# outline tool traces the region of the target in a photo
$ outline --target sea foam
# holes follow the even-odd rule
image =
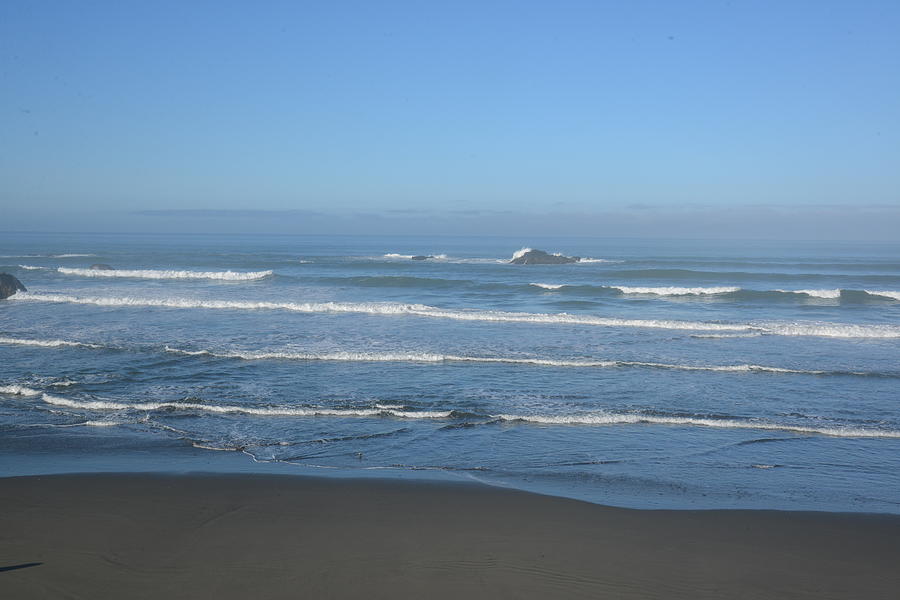
[[[56,270],[62,274],[89,277],[112,278],[118,277],[131,278],[160,279],[206,279],[230,281],[245,281],[262,279],[274,275],[272,270],[252,272],[214,271],[210,272],[182,270],[122,270],[118,269],[110,270],[60,267]]]

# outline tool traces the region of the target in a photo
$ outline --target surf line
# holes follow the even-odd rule
[[[34,301],[118,307],[150,307],[196,309],[265,310],[282,310],[303,313],[350,313],[376,315],[408,315],[465,321],[502,322],[642,328],[676,330],[734,332],[756,332],[775,335],[795,336],[863,338],[900,338],[900,327],[892,325],[858,325],[834,323],[801,323],[735,324],[670,320],[628,319],[564,313],[534,313],[481,310],[444,309],[416,303],[339,302],[297,303],[293,302],[205,300],[181,298],[85,297],[62,294],[47,294],[24,292],[10,297],[12,301]]]

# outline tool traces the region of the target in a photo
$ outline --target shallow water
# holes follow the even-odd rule
[[[161,459],[159,439],[215,450],[241,451],[249,464],[277,461],[300,473],[443,474],[629,507],[771,508],[900,513],[900,246],[884,244],[686,242],[633,240],[286,236],[150,236],[5,234],[0,246],[0,269],[19,277],[29,289],[0,305],[0,474],[47,470],[47,455],[64,457],[104,437],[127,438],[152,461]],[[589,258],[573,265],[519,266],[506,263],[525,241],[545,250]],[[84,469],[99,468],[109,456],[89,453]],[[116,271],[91,271],[93,263],[109,263]],[[409,260],[415,254],[438,256],[425,261]],[[28,458],[42,452],[41,468]]]

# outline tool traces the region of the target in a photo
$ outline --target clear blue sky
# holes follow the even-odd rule
[[[466,233],[498,223],[553,233],[658,235],[689,226],[741,232],[781,219],[811,229],[801,234],[795,225],[784,226],[783,236],[900,239],[900,4],[889,2],[601,2],[339,2],[58,2],[3,0],[0,14],[0,230],[197,230],[362,231],[376,223],[386,232]]]

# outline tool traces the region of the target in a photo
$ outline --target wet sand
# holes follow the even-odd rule
[[[475,485],[261,475],[61,475],[0,478],[0,598],[369,598],[758,598],[900,598],[900,516],[762,511],[644,511],[605,507],[577,501]]]

